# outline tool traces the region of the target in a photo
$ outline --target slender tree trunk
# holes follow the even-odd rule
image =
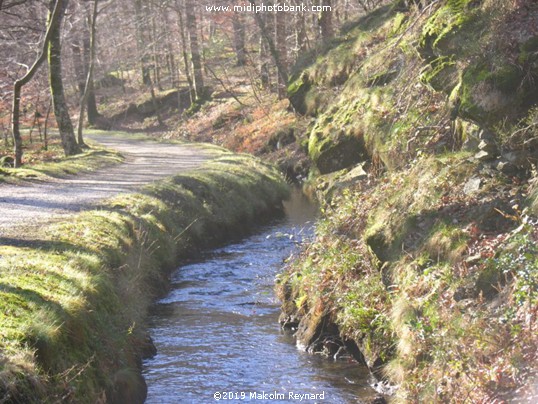
[[[13,102],[11,114],[12,122],[12,134],[14,142],[14,166],[19,168],[22,164],[22,139],[20,133],[20,100],[22,87],[30,81],[46,58],[50,39],[53,36],[54,28],[58,28],[64,10],[61,0],[58,0],[55,4],[51,2],[51,6],[54,6],[49,15],[49,20],[48,25],[40,55],[25,75],[20,79],[15,81],[13,93]]]
[[[178,15],[178,19],[182,52],[183,61],[185,70],[185,74],[188,84],[189,88],[189,92],[191,99],[192,104],[195,100],[194,87],[191,74],[190,73],[190,68],[188,59],[187,44],[185,32],[185,26],[183,16],[183,12],[180,4],[176,2],[176,11]]]
[[[150,83],[150,93],[153,107],[155,111],[157,118],[158,123],[160,127],[164,127],[164,122],[163,122],[159,106],[156,97],[153,83]]]
[[[80,102],[80,109],[77,130],[77,142],[80,147],[86,146],[83,137],[83,128],[85,108],[86,104],[87,104],[90,93],[94,67],[95,53],[96,22],[97,14],[98,0],[94,0],[93,11],[92,10],[91,20],[89,21],[90,27],[89,59],[87,75],[83,91]]]
[[[7,130],[4,126],[3,122],[0,122],[0,125],[2,130],[4,142],[4,145],[7,149],[9,146],[9,140]]]
[[[46,113],[45,118],[43,133],[43,138],[44,144],[43,148],[45,151],[48,150],[48,125],[50,114],[50,112],[52,108],[52,100],[49,100],[49,102]]]
[[[61,51],[60,34],[61,21],[69,0],[56,0],[61,9],[57,23],[51,27],[52,31],[48,44],[49,76],[49,80],[55,116],[60,134],[63,149],[66,156],[77,154],[82,151],[76,141],[73,127],[65,98],[62,75]]]
[[[76,38],[72,40],[71,46],[72,60],[79,96],[83,95],[85,83],[84,61],[83,54],[83,46],[81,42]]]
[[[259,47],[260,51],[259,52],[259,72],[261,84],[262,88],[266,89],[270,87],[270,75],[268,59],[269,55],[268,54],[268,47],[267,42],[262,34],[260,29]],[[266,17],[261,17],[263,21]]]
[[[245,37],[245,29],[244,24],[241,18],[239,13],[234,13],[232,18],[233,32],[233,44],[236,55],[237,62],[237,66],[244,66],[246,63]]]
[[[187,29],[189,36],[190,49],[192,70],[194,79],[193,82],[195,94],[195,99],[198,101],[204,98],[204,86],[200,50],[198,39],[197,22],[194,5],[195,3],[191,0],[185,0],[185,14],[187,21]]]
[[[147,57],[146,40],[146,31],[147,33],[146,24],[146,8],[142,0],[134,0],[135,18],[137,45],[139,55],[139,59],[141,67],[142,81],[144,85],[149,86],[151,81]]]
[[[83,47],[84,73],[83,88],[87,88],[86,104],[88,123],[91,126],[95,125],[100,115],[98,111],[94,87],[93,72],[88,83],[85,82],[92,62],[92,58],[96,58],[94,54],[92,57],[92,46],[96,46],[92,43],[91,12],[88,8],[87,13],[87,17],[85,27],[83,34]]]
[[[307,51],[308,47],[308,43],[305,19],[304,13],[302,11],[295,14],[295,23],[296,21],[295,30],[295,36],[296,48],[299,55]],[[295,0],[295,5],[299,6],[301,1]]]
[[[175,56],[174,55],[171,37],[171,32],[169,29],[165,29],[164,32],[165,36],[164,37],[165,42],[164,47],[164,51],[166,55],[166,62],[167,72],[170,79],[172,88],[178,88],[178,69],[176,66]],[[170,26],[169,14],[165,8],[161,8],[161,17],[166,27]]]
[[[320,34],[323,41],[329,40],[333,35],[333,28],[332,13],[333,11],[328,9],[328,7],[332,8],[332,0],[320,0],[320,5],[324,8],[319,14],[319,19],[318,21],[320,29]]]
[[[38,104],[39,106],[39,99],[40,94],[38,92],[38,96],[35,105],[36,103],[36,109],[34,112],[34,117],[32,123],[32,125],[29,131],[29,139],[30,143],[33,143],[33,136],[32,138],[33,131],[37,124],[38,124],[39,114],[37,107]]]
[[[265,22],[264,22],[259,13],[253,13],[257,24],[260,29],[262,37],[264,38],[268,46],[271,55],[276,66],[278,75],[283,83],[287,83],[288,79],[286,70],[285,65],[281,62],[279,54],[275,45],[275,42],[270,34],[266,28]],[[255,6],[256,4],[254,0],[249,0],[249,3]]]
[[[277,73],[277,92],[279,99],[285,98],[287,94],[286,85],[287,87],[287,56],[286,33],[286,13],[282,12],[276,12],[275,15],[275,32],[276,46],[279,60],[281,68],[285,70],[283,75],[279,70]]]
[[[151,28],[151,32],[152,40],[151,38],[152,47],[152,51],[153,69],[154,73],[152,82],[151,87],[153,88],[155,84],[156,84],[159,91],[162,91],[161,72],[160,65],[159,50],[157,46],[157,37],[158,39],[157,27],[155,23],[155,17],[152,12]]]

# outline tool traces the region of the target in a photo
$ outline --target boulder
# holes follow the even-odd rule
[[[342,130],[326,130],[320,132],[313,130],[310,136],[309,143],[309,156],[322,175],[350,167],[365,160],[366,152],[363,139],[358,136]]]

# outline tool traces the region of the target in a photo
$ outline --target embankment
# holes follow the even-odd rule
[[[310,175],[312,187],[324,202],[324,217],[317,227],[317,238],[280,278],[277,288],[283,303],[283,324],[297,329],[298,340],[311,351],[335,356],[344,345],[378,377],[395,387],[394,402],[502,402],[536,393],[538,273],[537,161],[538,151],[538,34],[536,30],[538,7],[534,1],[447,0],[405,1],[392,1],[343,28],[341,35],[303,59],[293,72],[288,90],[291,103],[310,122],[305,141],[314,169]]]
[[[78,403],[113,402],[142,402],[145,396],[145,384],[139,373],[142,355],[153,347],[144,330],[144,320],[151,300],[166,288],[168,271],[183,257],[194,254],[198,250],[240,235],[254,223],[280,210],[282,200],[288,194],[287,186],[278,172],[271,167],[250,156],[224,153],[221,156],[186,174],[175,176],[146,187],[139,193],[118,196],[104,203],[100,208],[74,216],[71,221],[50,224],[41,229],[37,238],[0,246],[0,403],[74,402]]]

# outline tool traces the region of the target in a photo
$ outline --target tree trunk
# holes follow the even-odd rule
[[[287,94],[286,88],[287,84],[287,56],[286,33],[286,13],[282,12],[276,12],[275,15],[275,31],[276,47],[281,68],[285,69],[285,74],[282,74],[279,70],[277,73],[277,92],[279,99],[285,98]]]
[[[285,65],[281,62],[279,54],[275,45],[275,42],[270,34],[266,28],[265,22],[264,22],[259,13],[254,13],[255,20],[260,30],[262,36],[265,40],[268,46],[269,51],[277,68],[277,72],[282,83],[287,83],[288,79],[286,70]],[[255,0],[249,0],[249,2],[252,6],[256,6]]]
[[[145,86],[149,86],[151,82],[149,66],[148,65],[148,55],[146,47],[146,34],[147,30],[146,17],[146,8],[142,0],[134,0],[135,18],[136,35],[137,43],[137,47],[139,55],[140,67],[141,65],[142,82]]]
[[[233,32],[233,45],[236,55],[237,62],[237,66],[242,66],[246,65],[245,35],[245,31],[244,24],[241,18],[239,13],[234,13],[232,18]]]
[[[78,90],[79,96],[83,95],[85,83],[85,78],[83,53],[82,52],[83,46],[81,42],[78,38],[74,38],[71,44],[72,61]]]
[[[185,26],[183,16],[183,11],[179,3],[175,3],[177,4],[176,11],[178,15],[178,19],[182,52],[183,61],[184,63],[185,73],[189,88],[189,92],[191,99],[191,103],[195,102],[194,87],[192,77],[190,73],[190,68],[188,58],[187,47],[187,43],[185,33]]]
[[[77,154],[82,151],[76,141],[73,128],[65,98],[62,75],[61,53],[60,32],[61,22],[69,0],[56,0],[56,2],[61,8],[57,23],[51,26],[52,33],[48,42],[49,80],[55,116],[60,134],[63,149],[66,156]],[[52,0],[51,6],[55,3]]]
[[[87,20],[83,34],[83,49],[84,73],[83,88],[87,88],[86,104],[87,110],[88,124],[91,126],[95,125],[100,115],[98,111],[94,88],[93,72],[88,83],[86,81],[92,60],[96,56],[92,55],[92,46],[91,31],[91,14],[90,10],[87,10]]]
[[[80,109],[77,130],[77,141],[79,146],[85,146],[83,135],[83,128],[85,107],[89,98],[93,76],[95,53],[96,20],[98,14],[97,13],[98,0],[94,0],[93,11],[89,21],[90,27],[89,56],[87,75],[80,103]]]
[[[54,29],[59,27],[61,20],[61,16],[64,11],[61,0],[55,3],[57,4],[51,3],[51,6],[54,6],[49,15],[49,22],[40,54],[32,66],[24,76],[20,79],[15,81],[13,93],[13,102],[11,115],[12,121],[12,134],[14,142],[14,165],[16,168],[22,166],[22,139],[20,133],[20,100],[22,87],[30,81],[37,71],[39,67],[44,61],[47,55],[46,51],[53,33]]]
[[[193,76],[194,80],[193,80],[195,95],[195,99],[198,101],[204,99],[204,89],[203,74],[201,62],[200,49],[198,41],[197,23],[194,5],[195,3],[191,0],[185,0],[185,13],[187,21],[187,29],[189,37],[191,61]]]
[[[308,41],[304,14],[301,10],[301,12],[296,13],[295,18],[296,23],[295,30],[295,36],[296,48],[298,53],[297,56],[307,51],[308,47]],[[301,1],[295,0],[295,5],[299,6]]]
[[[321,0],[320,4],[323,8],[319,15],[319,21],[318,19],[320,30],[320,34],[323,41],[329,40],[333,35],[333,31],[332,12],[329,8],[333,5],[331,0]]]
[[[266,89],[270,87],[271,82],[270,81],[270,69],[268,61],[269,53],[268,49],[268,45],[260,29],[259,52],[259,72],[261,84],[262,88]],[[265,16],[261,17],[265,24]]]

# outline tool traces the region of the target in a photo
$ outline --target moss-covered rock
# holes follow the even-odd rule
[[[458,70],[453,57],[441,56],[432,61],[427,67],[425,72],[421,75],[420,80],[424,83],[432,87],[436,91],[441,91],[449,94],[458,82]]]
[[[312,86],[308,74],[304,72],[296,78],[291,78],[291,84],[288,85],[287,91],[288,97],[292,105],[297,112],[303,115],[307,114],[308,110],[307,105],[305,99]]]
[[[482,62],[468,67],[463,73],[458,93],[459,97],[458,115],[466,119],[470,119],[491,126],[508,114],[516,114],[516,111],[522,107],[522,102],[527,102],[527,97],[532,88],[522,87],[523,75],[521,70],[516,66],[506,64],[496,68]]]
[[[476,1],[472,0],[449,0],[443,2],[431,16],[427,20],[423,25],[421,36],[419,42],[419,51],[424,58],[429,61],[443,55],[447,55],[457,54],[460,50],[461,40],[471,35],[481,22],[476,19],[476,13],[472,11],[476,10]],[[469,27],[472,23],[475,27]]]
[[[319,132],[314,129],[310,135],[309,145],[308,146],[309,156],[321,174],[325,174],[353,166],[361,161],[365,158],[365,149],[364,142],[360,137],[353,133],[348,133],[332,125],[324,128],[324,132]]]

